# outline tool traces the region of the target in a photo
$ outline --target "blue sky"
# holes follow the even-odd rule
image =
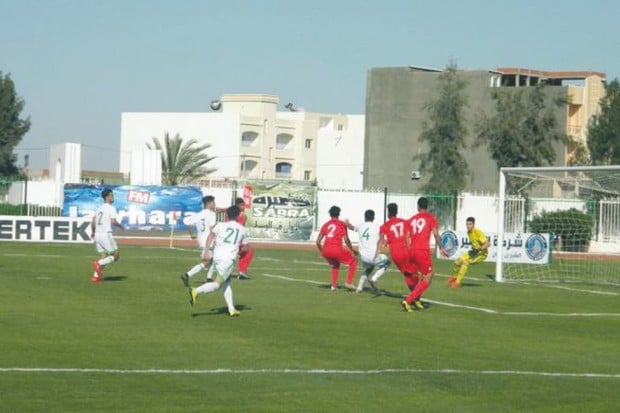
[[[121,112],[136,111],[209,112],[209,102],[225,93],[266,93],[280,96],[280,110],[289,101],[310,111],[364,114],[367,71],[374,67],[417,65],[442,69],[453,59],[461,69],[492,69],[505,66],[552,70],[591,70],[605,72],[609,81],[620,76],[620,2],[609,0],[574,1],[528,0],[451,0],[315,1],[105,0],[0,0],[0,71],[10,74],[26,104],[23,115],[31,117],[32,127],[16,150],[21,164],[24,154],[29,154],[31,168],[47,168],[49,144],[78,141],[83,144],[83,169],[118,171]]]

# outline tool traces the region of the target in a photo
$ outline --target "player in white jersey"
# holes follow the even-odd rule
[[[364,270],[356,289],[356,293],[361,293],[365,282],[376,267],[378,269],[369,280],[371,287],[376,290],[376,282],[385,272],[390,263],[385,254],[381,254],[379,249],[381,240],[380,231],[380,225],[374,222],[375,215],[374,211],[369,209],[365,211],[365,222],[357,225],[352,225],[348,220],[344,220],[348,229],[357,231],[359,238],[358,252]]]
[[[239,215],[239,208],[236,206],[232,206],[227,209],[228,221],[218,223],[213,229],[207,239],[205,247],[205,259],[213,259],[213,264],[215,268],[215,280],[207,282],[196,288],[189,288],[189,303],[194,306],[198,294],[206,294],[214,292],[221,288],[227,305],[230,316],[237,316],[241,313],[234,307],[232,288],[230,282],[230,277],[232,273],[238,253],[248,248],[248,240],[247,231],[244,226],[236,222]],[[213,248],[212,253],[210,248],[213,244]]]
[[[94,240],[97,252],[101,255],[101,259],[93,261],[94,273],[90,281],[97,283],[103,281],[103,273],[102,268],[114,262],[119,260],[120,257],[117,245],[113,237],[112,231],[112,227],[116,226],[123,229],[122,225],[116,220],[117,214],[116,208],[112,204],[114,201],[114,195],[111,189],[104,189],[101,194],[104,202],[97,210],[91,222],[91,230],[92,228],[91,238]]]
[[[201,261],[186,272],[181,275],[181,280],[186,287],[190,287],[190,279],[206,267],[208,271],[207,279],[211,280],[213,271],[212,260],[206,260],[205,255],[205,248],[207,239],[213,228],[216,224],[215,201],[213,196],[209,195],[202,198],[203,209],[199,212],[185,219],[184,224],[186,225],[191,238],[196,238],[200,251]],[[196,227],[196,235],[191,230],[192,226]]]

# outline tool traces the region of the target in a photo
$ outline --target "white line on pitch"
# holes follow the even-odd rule
[[[317,285],[324,285],[327,283],[311,280],[297,279],[285,276],[273,274],[269,274],[263,273],[262,275],[266,277],[279,279],[287,281],[305,283]]]
[[[426,299],[422,300],[430,303],[457,308],[461,308],[493,314],[504,315],[527,316],[544,316],[567,317],[604,317],[608,316],[613,317],[620,317],[620,313],[560,313],[538,312],[504,312],[486,308],[469,306],[462,305]]]
[[[56,258],[61,257],[64,255],[48,254],[33,254],[13,253],[6,253],[1,255],[8,257],[27,257],[32,258],[30,257],[47,258]]]
[[[543,316],[566,317],[620,317],[620,313],[558,313],[536,312],[504,312],[487,308],[470,306],[445,302],[427,299],[425,298],[422,300],[430,303],[455,308],[459,308],[491,314],[515,316]],[[322,285],[327,284],[324,282],[320,282],[312,280],[301,279],[297,279],[290,277],[275,274],[263,273],[262,275],[269,278],[274,278],[286,281],[306,283],[318,285]]]
[[[603,295],[607,295],[616,296],[620,295],[619,293],[609,291],[591,290],[572,288],[564,286],[544,284],[522,282],[521,284],[528,285],[534,285],[538,287],[543,287],[552,288],[571,291],[578,292],[582,292]]]
[[[116,369],[94,368],[32,368],[12,367],[10,368],[0,368],[0,372],[5,373],[66,373],[89,374],[127,374],[131,375],[156,374],[178,375],[182,374],[193,375],[240,374],[295,374],[318,375],[370,375],[393,374],[445,374],[456,375],[460,374],[487,375],[509,375],[574,378],[603,378],[620,379],[620,373],[579,373],[561,372],[494,370],[426,369],[387,369],[365,370],[321,369],[229,369],[225,368],[215,369]]]

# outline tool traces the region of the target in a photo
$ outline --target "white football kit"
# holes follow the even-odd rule
[[[354,227],[355,231],[359,234],[359,244],[358,248],[361,260],[364,266],[374,266],[374,259],[377,252],[377,246],[380,239],[380,225],[373,222],[364,222]]]
[[[118,248],[112,234],[112,220],[117,218],[117,212],[115,207],[108,203],[103,203],[97,210],[94,218],[95,220],[95,235],[94,239],[96,247],[98,253],[103,254],[101,253],[111,254],[117,251]]]
[[[247,229],[236,221],[225,221],[217,224],[212,230],[215,236],[213,252],[213,261],[217,272],[222,280],[227,281],[233,271],[235,259],[237,258],[240,246],[248,244]]]
[[[215,212],[209,209],[204,209],[199,212],[185,219],[184,222],[187,225],[191,225],[195,226],[197,233],[197,242],[198,246],[201,250],[203,252],[209,233],[210,234],[211,230],[216,224],[216,216]]]

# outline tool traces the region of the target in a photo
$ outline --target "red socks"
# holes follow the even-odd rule
[[[429,285],[427,281],[428,280],[422,279],[416,286],[411,293],[407,296],[406,301],[410,304],[414,301],[419,299],[426,289],[427,289]]]

